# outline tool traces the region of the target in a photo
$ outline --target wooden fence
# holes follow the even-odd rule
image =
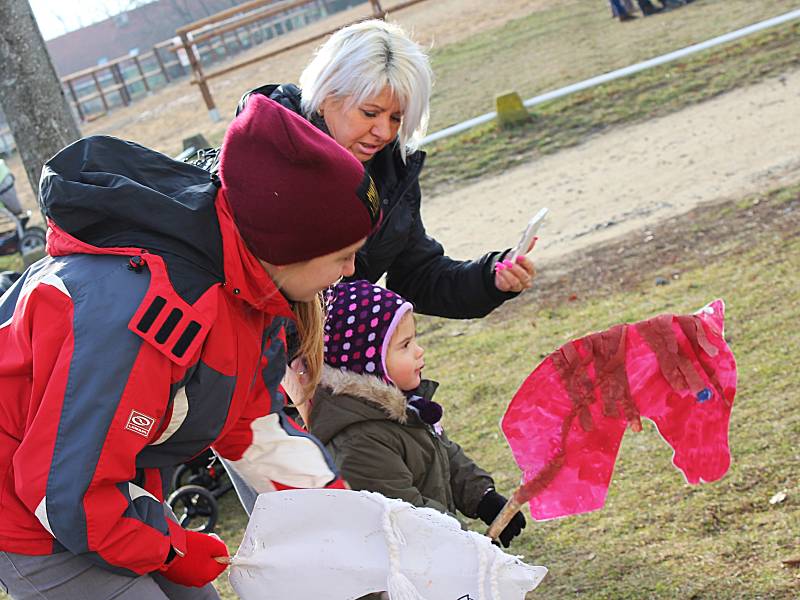
[[[120,57],[98,66],[88,68],[65,76],[61,80],[68,98],[81,121],[90,121],[103,115],[116,106],[125,105],[157,88],[167,84],[177,77],[185,75],[186,71],[171,50],[174,46],[174,41],[166,41],[158,44],[146,53]]]
[[[208,23],[200,26],[192,39],[193,51],[190,55],[178,36],[159,43],[146,53],[122,56],[102,64],[69,74],[61,79],[66,95],[78,118],[84,122],[92,121],[106,114],[114,108],[127,105],[150,92],[188,74],[192,61],[205,67],[306,24],[327,14],[324,1],[316,0],[310,8],[299,12],[285,9],[282,2],[277,10],[264,11],[259,15],[244,15],[250,18],[241,19],[242,13],[251,10],[249,2],[213,16],[215,24]]]
[[[281,14],[299,14],[305,20],[315,7],[325,16],[324,5],[320,0],[285,0],[276,3],[272,0],[253,0],[238,7],[224,11],[195,22],[177,30],[184,50],[189,59],[193,75],[191,84],[198,86],[212,121],[219,121],[220,117],[208,84],[208,81],[253,64],[271,58],[287,51],[324,38],[336,31],[341,25],[318,34],[306,37],[294,43],[286,45],[246,59],[234,64],[224,66],[206,74],[198,57],[199,53],[198,44],[206,41],[215,35],[247,26],[255,21]],[[379,0],[369,0],[371,7],[371,14],[366,14],[355,21],[371,18],[385,18],[387,11],[383,9]],[[425,0],[408,0],[391,7],[392,13]]]
[[[144,53],[119,57],[97,66],[84,69],[61,78],[65,93],[78,118],[84,122],[92,121],[106,114],[114,108],[127,105],[152,91],[188,74],[194,75],[190,83],[198,85],[212,120],[219,121],[219,115],[208,85],[208,81],[257,62],[270,58],[294,48],[325,37],[336,30],[331,29],[234,64],[226,65],[206,74],[205,69],[217,62],[327,16],[329,4],[322,0],[252,0],[177,29],[175,38],[158,43],[150,50]],[[385,17],[386,13],[379,0],[368,0],[372,11],[359,19]],[[392,12],[424,0],[408,0],[391,6]]]

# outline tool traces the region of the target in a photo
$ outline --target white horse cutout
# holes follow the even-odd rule
[[[320,600],[354,600],[372,592],[387,591],[391,600],[523,600],[526,593],[538,585],[548,571],[545,567],[528,565],[495,547],[487,537],[463,530],[455,519],[431,509],[417,508],[405,502],[386,498],[376,493],[339,490],[308,489],[267,493],[259,496],[238,552],[231,561],[230,583],[243,600]]]

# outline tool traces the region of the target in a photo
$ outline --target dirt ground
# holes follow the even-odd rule
[[[423,199],[423,216],[429,233],[442,243],[451,257],[472,258],[487,250],[513,246],[529,217],[544,205],[551,209],[532,257],[545,265],[567,255],[575,255],[595,243],[606,241],[686,212],[699,205],[732,199],[800,181],[800,70],[654,120],[605,132],[585,143],[441,195]]]
[[[598,242],[585,250],[541,263],[534,287],[517,301],[502,306],[490,315],[481,326],[490,326],[495,319],[515,318],[519,302],[530,303],[542,309],[557,307],[592,296],[668,284],[681,278],[685,269],[708,262],[720,255],[735,256],[750,249],[758,239],[769,239],[775,253],[779,253],[784,241],[800,235],[800,191],[796,191],[791,199],[780,201],[766,197],[748,207],[739,206],[740,200],[729,199],[700,205],[682,214],[667,218],[655,224],[637,228],[610,241]]]

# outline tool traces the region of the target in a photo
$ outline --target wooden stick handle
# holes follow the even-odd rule
[[[486,535],[493,540],[496,540],[511,520],[522,508],[522,503],[516,500],[518,494],[514,493],[500,512],[496,517],[488,529]]]
[[[232,560],[233,560],[231,556],[218,556],[213,558],[217,563],[228,565],[232,564]]]

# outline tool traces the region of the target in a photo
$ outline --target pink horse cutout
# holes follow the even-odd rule
[[[719,480],[729,468],[728,424],[736,389],[737,374],[734,357],[724,338],[724,302],[718,299],[692,315],[663,315],[634,324],[625,324],[569,342],[548,356],[530,375],[515,394],[502,420],[501,426],[523,475],[523,483],[511,499],[518,506],[529,500],[532,517],[542,520],[591,511],[603,507],[618,451],[626,426],[641,432],[641,416],[650,419],[674,452],[673,463],[691,484]]]

